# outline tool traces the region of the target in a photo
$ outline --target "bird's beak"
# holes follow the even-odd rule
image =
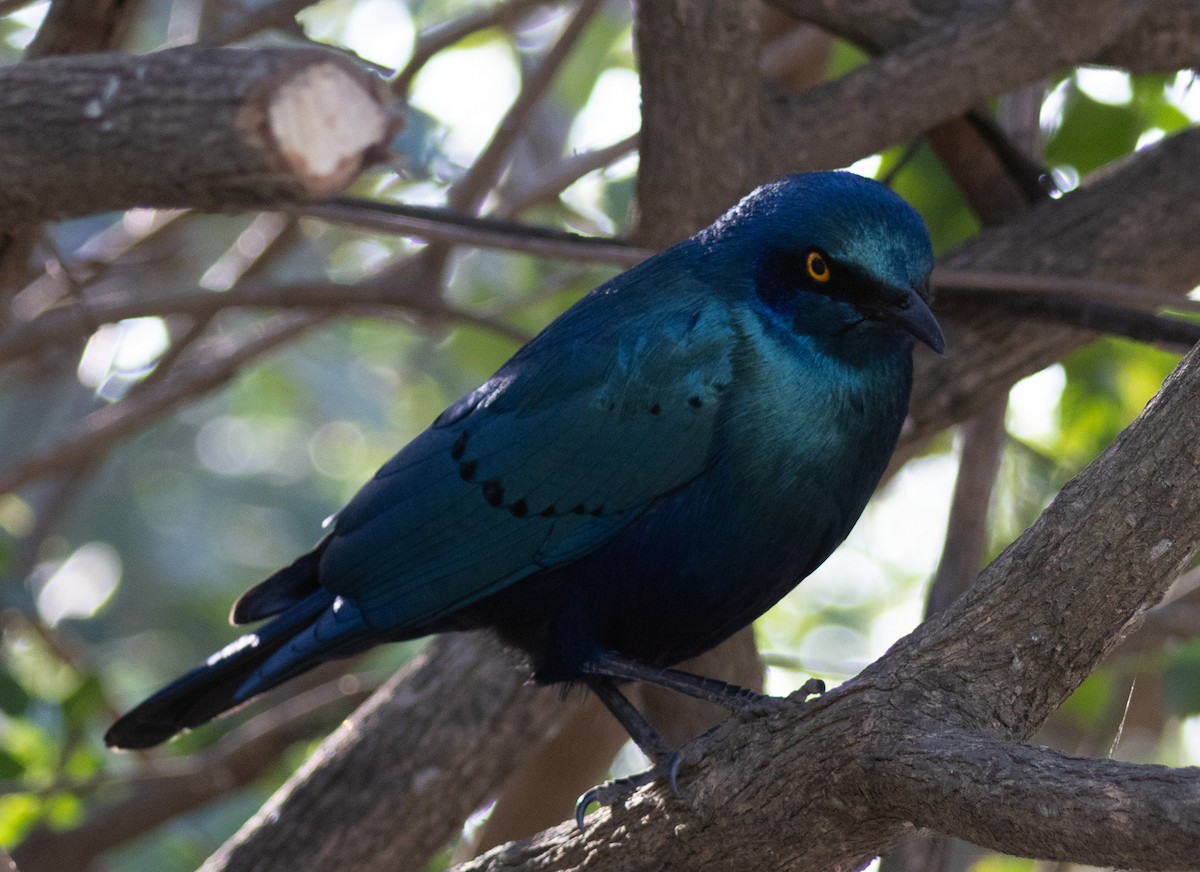
[[[901,304],[881,308],[874,314],[878,319],[900,327],[939,354],[945,353],[945,339],[939,324],[929,307],[918,293],[908,293]]]

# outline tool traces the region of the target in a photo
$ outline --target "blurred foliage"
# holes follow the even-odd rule
[[[231,385],[128,441],[87,472],[62,522],[30,553],[31,536],[54,502],[54,488],[42,485],[0,499],[0,570],[3,574],[4,639],[0,681],[0,844],[11,848],[34,826],[69,827],[106,796],[101,787],[146,765],[136,758],[108,754],[99,739],[112,715],[230,641],[228,607],[240,592],[314,542],[321,525],[393,451],[428,424],[444,406],[488,376],[516,347],[512,340],[478,327],[450,329],[398,319],[339,319],[245,371]],[[770,660],[772,690],[789,690],[813,674],[836,682],[853,674],[919,621],[927,579],[936,564],[954,472],[954,447],[947,437],[902,473],[871,507],[845,548],[759,623],[760,641]],[[991,543],[994,554],[1031,523],[1065,480],[1093,458],[1137,414],[1179,356],[1121,340],[1101,340],[1066,359],[1057,388],[1021,400],[1023,416],[1041,421],[1037,438],[1014,433],[999,482]],[[356,182],[354,192],[406,202],[438,203],[474,156],[498,115],[471,117],[457,103],[474,81],[518,82],[554,38],[562,17],[552,11],[515,32],[487,29],[442,54],[413,84],[422,99],[396,143],[399,170],[374,171]],[[1193,121],[1187,78],[1073,71],[1049,86],[1043,121],[1048,159],[1067,183]],[[638,109],[613,100],[634,65],[628,10],[613,4],[590,27],[516,151],[501,196],[536,183],[541,168],[604,130],[618,141]],[[478,312],[503,311],[505,323],[532,334],[613,270],[465,249],[453,256],[448,297]],[[159,352],[145,336],[122,343],[87,386],[72,377],[5,384],[0,391],[4,463],[43,446],[109,388],[122,392],[152,373]],[[402,65],[414,34],[487,3],[444,0],[326,0],[303,15],[310,37]],[[302,743],[255,786],[173,822],[113,856],[110,869],[180,872],[194,868],[256,808],[308,750]],[[177,220],[145,241],[135,262],[116,265],[102,282],[185,287],[214,282],[210,269],[246,235],[254,217],[209,215]],[[352,280],[419,248],[413,242],[304,222],[263,274],[277,280],[316,275]],[[871,163],[875,175],[894,174],[894,184],[926,217],[939,252],[976,233],[979,225],[930,150],[900,144]],[[530,221],[594,232],[624,232],[630,219],[636,161],[628,160],[590,175],[523,214]],[[1200,648],[1194,642],[1165,653],[1163,735],[1170,745],[1178,718],[1200,714]],[[1126,686],[1102,669],[1064,707],[1060,718],[1080,734],[1092,729]],[[191,3],[148,0],[133,37],[138,47],[155,48],[185,31]],[[38,21],[36,7],[0,19],[0,63],[15,63]],[[106,216],[54,227],[55,244],[68,255],[120,217]],[[229,728],[227,723],[197,731],[161,751],[167,756],[203,749]],[[253,315],[230,311],[213,321],[217,335],[241,337],[257,323]],[[67,587],[77,610],[53,622],[45,594],[51,583]],[[374,654],[369,666],[395,668],[418,649],[406,644]],[[838,44],[829,73],[837,76],[865,60],[855,48]],[[974,867],[981,872],[1030,868],[1029,862],[990,857]],[[405,38],[371,28],[371,16],[385,10]],[[80,568],[76,556],[109,554]]]

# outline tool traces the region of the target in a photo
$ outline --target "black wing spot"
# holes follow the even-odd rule
[[[511,504],[508,508],[511,514],[516,517],[525,517],[528,513],[528,504],[524,498],[520,498],[515,503]]]
[[[542,517],[549,518],[555,517],[556,513],[556,509],[553,505],[549,505],[538,514]]]
[[[459,470],[460,477],[465,481],[471,481],[475,476],[477,469],[477,461],[471,460],[460,463]]]
[[[590,513],[586,506],[582,502],[571,509],[571,513],[579,515],[584,515]]]
[[[600,517],[604,514],[604,509],[603,505],[599,505],[589,512],[594,517]]]
[[[468,438],[468,433],[464,430],[456,440],[451,449],[451,457],[455,460],[461,460],[464,455],[466,449]]]
[[[485,501],[492,506],[499,506],[503,502],[504,496],[503,485],[497,480],[490,480],[482,484],[482,491]]]
[[[688,398],[687,402],[690,407],[694,409],[700,409],[704,404],[702,398],[696,395],[694,395]]]
[[[650,406],[648,410],[651,415],[659,415],[661,412],[661,405],[656,402]]]

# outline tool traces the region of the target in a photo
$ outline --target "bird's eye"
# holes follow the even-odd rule
[[[812,251],[808,253],[805,261],[807,272],[810,278],[819,283],[824,283],[830,280],[831,276],[831,272],[828,264],[824,257],[817,251]]]

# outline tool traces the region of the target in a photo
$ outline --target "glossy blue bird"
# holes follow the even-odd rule
[[[646,680],[733,706],[743,697],[727,686],[666,668],[709,649],[755,619],[825,560],[852,528],[885,469],[908,409],[914,338],[941,353],[945,340],[925,301],[933,258],[929,238],[918,213],[885,186],[846,172],[795,175],[755,190],[710,227],[594,290],[523,347],[485,384],[453,405],[379,470],[340,513],[316,548],[247,592],[232,609],[234,624],[272,619],[139,705],[108,731],[109,746],[148,747],[209,719],[326,660],[354,654],[377,644],[452,630],[490,628],[527,655],[538,683],[581,682],[594,690],[663,772],[671,751],[618,689],[623,680]]]

